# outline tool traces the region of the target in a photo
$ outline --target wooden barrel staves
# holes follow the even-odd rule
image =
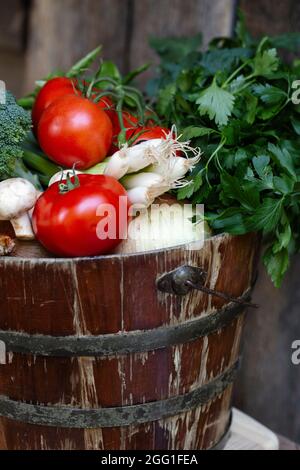
[[[0,365],[0,448],[12,450],[42,449],[61,450],[93,449],[114,450],[160,449],[164,450],[211,449],[222,445],[229,427],[232,386],[238,368],[239,348],[245,307],[187,287],[186,276],[198,276],[198,282],[207,273],[206,286],[244,299],[249,294],[259,242],[255,234],[234,237],[223,235],[206,240],[203,249],[194,252],[183,247],[135,255],[116,255],[86,259],[53,259],[35,243],[19,243],[13,257],[0,257],[0,341],[5,342],[7,353],[6,365]]]

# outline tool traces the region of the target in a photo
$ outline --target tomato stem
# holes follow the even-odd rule
[[[74,163],[72,170],[72,174],[71,172],[67,172],[66,177],[66,182],[64,183],[62,182],[64,178],[64,172],[62,171],[61,175],[61,179],[59,185],[59,193],[61,194],[65,194],[79,187],[80,187],[80,181],[78,175],[76,174],[75,167],[76,166]]]

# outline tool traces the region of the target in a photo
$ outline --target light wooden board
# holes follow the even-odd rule
[[[273,432],[250,417],[235,408],[233,410],[233,417],[231,429],[231,436],[224,450],[279,450],[279,439]]]

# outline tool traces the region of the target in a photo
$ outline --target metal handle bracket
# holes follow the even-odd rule
[[[187,265],[184,265],[159,277],[156,282],[157,289],[162,292],[178,295],[186,295],[193,289],[201,291],[209,295],[213,295],[226,300],[246,306],[254,308],[258,308],[258,305],[249,302],[244,298],[238,298],[234,297],[229,294],[211,289],[205,286],[205,283],[207,279],[207,272],[201,268]]]

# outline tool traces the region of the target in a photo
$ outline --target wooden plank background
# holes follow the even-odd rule
[[[200,0],[185,0],[184,4],[179,0],[162,0],[155,2],[151,0],[83,0],[32,0],[31,5],[27,40],[28,45],[24,58],[26,62],[25,69],[23,63],[19,63],[19,69],[24,80],[16,84],[12,83],[13,90],[18,94],[31,89],[35,79],[45,76],[53,69],[67,69],[74,61],[99,44],[103,45],[104,57],[115,61],[123,72],[147,62],[156,62],[156,57],[148,45],[148,36],[160,36],[194,34],[202,30],[205,44],[213,37],[216,31],[224,36],[232,33],[235,0]],[[2,75],[5,65],[6,57],[1,58],[1,40],[0,43],[0,69]],[[10,23],[15,16],[15,5],[11,5],[10,14]],[[13,71],[9,76],[15,75]]]
[[[1,16],[0,43],[0,48],[4,48],[9,51],[22,51],[24,47],[24,41],[26,14],[26,4],[21,0],[8,0],[10,1],[1,2],[1,8],[0,12]]]
[[[24,0],[9,0],[0,4],[0,73],[1,79],[7,82],[12,90],[16,93],[21,93],[23,87],[23,83],[25,75],[25,60],[26,28],[26,24],[28,9],[25,7],[28,6]]]
[[[162,0],[158,1],[144,0],[33,0],[12,0],[1,3],[0,28],[0,78],[6,80],[12,90],[19,95],[32,88],[34,80],[45,75],[54,68],[66,68],[82,55],[100,43],[104,45],[104,57],[115,60],[124,72],[147,61],[157,62],[147,43],[148,35],[161,36],[191,34],[202,31],[205,44],[215,35],[231,35],[236,4],[236,0]],[[274,290],[262,267],[254,298],[262,307],[257,311],[250,311],[245,336],[244,361],[236,391],[236,404],[253,416],[279,433],[288,436],[296,441],[300,441],[300,407],[297,402],[300,395],[300,368],[291,364],[291,344],[294,339],[300,339],[299,305],[300,297],[299,280],[300,260],[300,255],[294,259],[288,275],[281,290]],[[248,25],[253,35],[275,34],[299,29],[300,11],[300,2],[296,0],[277,0],[275,5],[272,0],[240,0],[240,5],[246,16]]]

